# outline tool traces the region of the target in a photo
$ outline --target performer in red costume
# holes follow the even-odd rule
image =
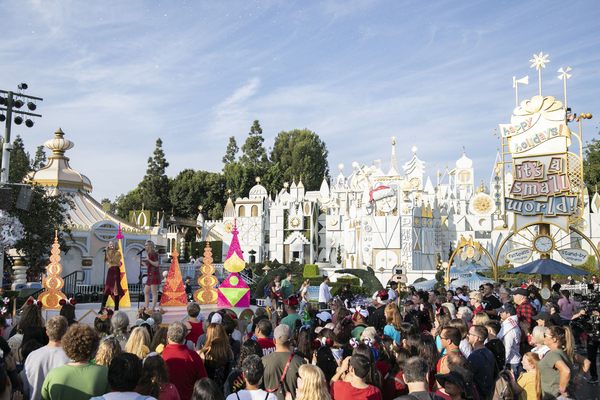
[[[110,241],[104,255],[104,260],[108,265],[109,267],[106,280],[100,312],[100,315],[103,311],[109,296],[113,296],[115,305],[115,310],[119,310],[119,299],[125,294],[120,284],[121,278],[120,274],[121,260],[122,259],[121,254],[114,241]]]

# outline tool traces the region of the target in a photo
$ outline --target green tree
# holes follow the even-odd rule
[[[597,187],[600,183],[600,141],[597,139],[592,139],[591,143],[588,143],[584,151],[583,169],[584,175],[584,181],[588,188],[590,194],[596,191]]]
[[[271,156],[271,162],[275,163],[279,163],[282,173],[280,181],[274,183],[278,188],[282,187],[285,181],[291,182],[294,178],[302,180],[306,190],[317,190],[319,189],[324,177],[328,177],[329,173],[328,160],[327,162],[328,152],[325,143],[321,140],[317,134],[305,128],[301,130],[295,129],[289,132],[283,131],[279,133],[275,140]]]
[[[248,182],[248,171],[241,163],[236,161],[224,166],[223,170],[223,174],[225,181],[225,188],[231,191],[231,196],[233,200],[239,197],[247,196],[250,189],[254,183],[254,178],[250,178]]]
[[[9,182],[16,183],[21,183],[26,174],[31,171],[29,153],[26,152],[23,141],[18,134],[12,144],[13,148],[10,154]]]
[[[130,211],[141,210],[143,202],[142,199],[141,191],[139,187],[134,189],[126,194],[122,194],[116,198],[115,203],[118,216],[126,220],[129,220],[129,215]]]
[[[222,160],[225,165],[229,164],[235,161],[236,156],[239,150],[234,136],[230,136],[229,143],[227,147],[225,155]]]
[[[198,206],[203,206],[203,215],[210,216],[215,208],[220,211],[220,215],[218,219],[222,218],[223,206],[225,199],[225,177],[221,174],[188,169],[181,172],[173,180],[170,195],[174,215],[195,219],[199,213]]]
[[[47,157],[45,151],[45,149],[43,145],[41,145],[37,147],[31,166],[32,170],[37,170],[46,165],[47,161]]]
[[[268,167],[268,159],[266,151],[263,145],[264,141],[262,134],[262,128],[261,128],[258,120],[255,120],[249,132],[249,136],[242,147],[243,156],[239,159],[245,168],[251,166],[257,169]]]
[[[171,211],[171,206],[169,193],[170,191],[171,183],[166,173],[166,169],[169,165],[166,159],[162,146],[162,142],[160,138],[156,140],[156,148],[153,157],[148,158],[148,168],[142,182],[139,184],[140,194],[145,204],[145,209],[156,211]]]

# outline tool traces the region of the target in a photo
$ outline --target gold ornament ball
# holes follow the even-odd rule
[[[591,119],[592,118],[592,114],[591,113],[587,113],[586,116],[587,119]]]

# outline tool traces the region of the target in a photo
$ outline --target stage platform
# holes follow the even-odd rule
[[[227,307],[229,308],[220,307],[215,303],[210,305],[200,305],[201,313],[207,318],[211,312],[225,309],[235,314],[238,318],[238,329],[244,329],[258,307],[253,305],[247,308],[237,307]],[[100,307],[100,303],[78,303],[75,308],[76,319],[81,323],[93,325],[95,319],[98,315]],[[178,307],[160,307],[166,312],[163,316],[162,326],[166,326],[175,321],[188,321],[187,306],[180,306]],[[129,326],[135,326],[139,309],[137,302],[133,302],[131,307],[120,307],[120,311],[125,312],[128,316],[130,321]],[[50,318],[59,314],[60,310],[54,310],[48,309],[42,311],[42,316],[46,321]],[[247,315],[251,317],[247,319],[243,317]],[[143,307],[144,303],[140,303],[140,307]],[[241,314],[242,318],[239,318]]]

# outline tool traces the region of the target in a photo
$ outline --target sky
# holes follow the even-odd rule
[[[390,167],[391,137],[396,136],[396,153],[399,167],[411,159],[413,145],[435,185],[436,170],[452,169],[464,150],[474,162],[476,181],[489,182],[499,142],[494,135],[499,123],[508,123],[516,102],[512,81],[529,75],[529,85],[519,85],[519,102],[538,94],[538,72],[530,66],[534,54],[545,53],[550,61],[542,71],[542,94],[564,100],[563,81],[558,79],[558,68],[573,68],[568,83],[568,105],[575,111],[598,115],[583,122],[584,141],[597,137],[600,100],[600,8],[597,1],[404,1],[400,0],[244,1],[136,1],[0,0],[3,33],[0,42],[0,90],[16,90],[20,82],[29,84],[25,94],[42,98],[33,129],[13,124],[11,141],[19,134],[31,154],[60,127],[76,146],[66,153],[72,168],[90,178],[95,199],[114,198],[135,188],[142,179],[158,138],[162,139],[170,178],[185,169],[220,172],[229,137],[234,136],[241,149],[254,120],[259,119],[267,149],[280,131],[309,128],[327,144],[331,176],[339,174],[338,164],[344,164],[344,175],[350,175],[353,162],[369,165],[380,158],[384,172]]]

